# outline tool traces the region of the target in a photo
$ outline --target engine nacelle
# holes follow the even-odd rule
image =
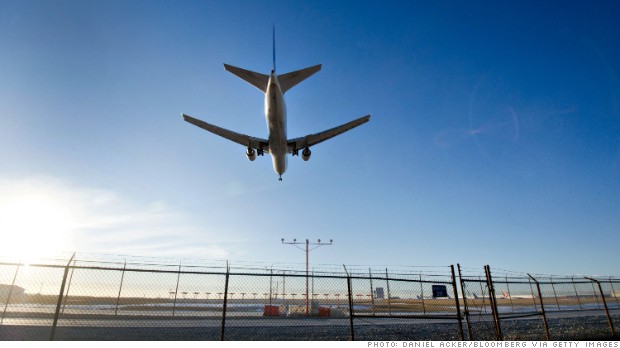
[[[302,152],[302,156],[301,156],[304,161],[308,161],[309,160],[311,156],[311,152],[309,148],[305,148]]]
[[[253,161],[256,159],[256,152],[253,148],[249,147],[248,147],[246,151],[246,155],[248,159],[248,160]]]

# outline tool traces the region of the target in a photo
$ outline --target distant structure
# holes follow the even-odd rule
[[[377,287],[375,291],[375,298],[378,299],[383,299],[385,298],[384,289],[383,287]]]
[[[310,315],[310,306],[309,275],[309,252],[313,250],[322,246],[329,245],[333,245],[333,239],[329,239],[329,243],[323,242],[319,239],[315,242],[310,242],[308,238],[305,241],[306,266],[306,315]],[[301,250],[305,250],[297,245],[299,244],[304,244],[303,242],[299,242],[295,239],[291,242],[285,242],[284,238],[281,239],[282,244],[288,244],[292,245]],[[310,245],[315,246],[310,249]]]
[[[4,284],[0,284],[0,301],[7,301],[10,295],[11,299],[14,299],[19,298],[24,296],[25,290],[24,288],[14,285],[13,286]]]
[[[447,291],[447,287],[444,285],[432,285],[432,290],[433,298],[444,298],[449,297]]]

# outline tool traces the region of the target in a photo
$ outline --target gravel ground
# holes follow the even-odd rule
[[[56,333],[56,340],[130,340],[219,340],[221,332],[219,327],[139,327],[135,328],[117,327],[90,327],[58,326]],[[383,324],[381,319],[355,319],[354,331],[356,340],[368,341],[375,340],[388,341],[439,340],[459,340],[456,323],[423,323],[413,320],[408,322]],[[297,326],[288,321],[283,325],[259,327],[226,326],[225,340],[276,340],[280,341],[287,340],[350,340],[349,325],[324,325],[304,326],[301,320]],[[548,319],[550,335],[553,340],[616,340],[620,337],[612,337],[605,317],[599,316],[587,316],[589,317]],[[545,340],[543,320],[535,319],[519,320],[502,320],[501,325],[505,340]],[[1,325],[0,330],[0,340],[48,340],[52,329],[48,326]],[[495,336],[493,323],[489,321],[479,321],[472,324],[471,328],[474,340],[493,340]],[[613,316],[617,332],[620,322],[620,316]],[[463,325],[466,337],[468,329]]]

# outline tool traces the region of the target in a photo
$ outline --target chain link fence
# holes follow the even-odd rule
[[[491,272],[490,266],[485,266],[482,274],[473,272],[463,273],[458,267],[464,305],[464,313],[467,335],[470,340],[586,340],[615,339],[620,321],[620,291],[620,279],[610,277],[560,276],[520,274],[507,271]]]
[[[298,265],[264,265],[197,260],[174,261],[159,259],[76,254],[59,258],[24,261],[0,259],[0,339],[5,340],[406,340],[486,340],[607,339],[615,337],[620,321],[620,278],[534,276],[505,271],[493,271],[486,265],[484,271],[447,267],[370,268],[359,266],[320,266],[307,271]]]

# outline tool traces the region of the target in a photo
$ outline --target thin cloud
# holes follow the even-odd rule
[[[215,258],[228,258],[234,248],[220,233],[217,239],[209,234],[204,228],[192,223],[191,219],[162,201],[155,201],[144,203],[134,201],[115,191],[97,188],[81,187],[60,179],[47,177],[31,177],[11,180],[0,178],[0,209],[7,210],[20,200],[44,200],[68,213],[67,223],[63,226],[65,231],[57,237],[67,239],[59,246],[74,249],[69,251],[105,253],[139,253],[172,256]],[[15,246],[5,245],[0,254],[8,251]],[[33,219],[42,212],[32,211]],[[45,231],[32,231],[34,239],[36,233],[45,233]],[[12,233],[6,229],[3,233]],[[54,253],[59,250],[49,250]],[[10,229],[10,225],[3,228]],[[226,248],[220,244],[227,244]]]

